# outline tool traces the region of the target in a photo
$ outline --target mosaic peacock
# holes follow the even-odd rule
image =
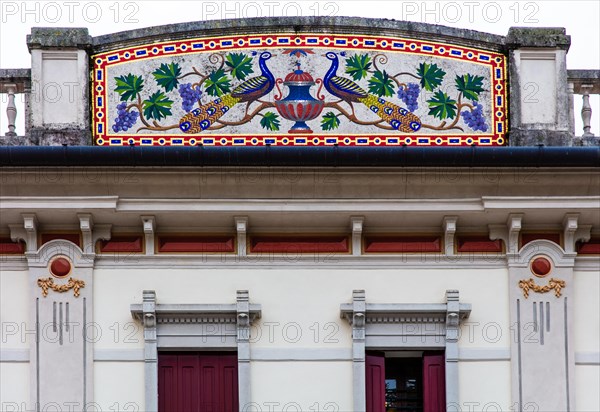
[[[409,133],[418,131],[421,127],[421,123],[419,117],[405,109],[374,95],[368,93],[353,81],[345,77],[337,76],[337,70],[339,67],[339,60],[337,54],[333,52],[329,52],[324,55],[333,63],[324,78],[324,84],[326,89],[333,95],[351,104],[357,102],[365,105],[382,119],[388,123],[395,129],[404,132]]]
[[[275,78],[266,65],[266,61],[272,57],[271,52],[264,52],[260,55],[259,62],[259,67],[261,70],[261,75],[248,79],[239,85],[229,93],[192,111],[181,118],[179,126],[182,131],[190,134],[199,133],[207,129],[226,113],[235,105],[242,102],[252,102],[269,93],[274,88],[275,82]]]

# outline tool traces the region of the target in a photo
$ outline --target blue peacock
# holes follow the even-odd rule
[[[329,52],[324,55],[333,63],[324,78],[324,86],[331,94],[345,101],[350,104],[358,102],[365,105],[382,119],[391,125],[395,129],[407,133],[417,132],[421,127],[421,123],[420,118],[411,112],[394,104],[376,96],[368,93],[353,81],[345,77],[337,76],[337,70],[339,67],[339,60],[337,54],[333,52]]]
[[[179,124],[180,129],[186,133],[192,134],[199,133],[207,129],[226,113],[235,105],[242,102],[252,102],[268,94],[275,87],[275,79],[273,75],[266,65],[266,61],[272,57],[271,52],[262,52],[259,58],[259,67],[261,70],[261,75],[249,79],[245,81],[232,90],[232,92],[201,106],[182,117]]]

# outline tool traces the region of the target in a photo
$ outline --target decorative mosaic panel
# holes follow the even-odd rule
[[[99,54],[93,57],[94,134],[96,145],[208,145],[369,146],[386,145],[459,146],[470,145],[493,146],[504,145],[507,120],[506,83],[506,64],[504,55],[476,49],[410,39],[345,35],[273,34],[194,39],[141,46]]]

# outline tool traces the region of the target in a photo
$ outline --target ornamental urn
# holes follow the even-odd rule
[[[324,101],[314,98],[310,93],[310,88],[316,84],[313,77],[308,73],[301,70],[299,62],[297,64],[298,68],[286,76],[283,84],[289,88],[289,94],[284,98],[275,102],[279,114],[284,118],[296,122],[287,133],[297,133],[308,134],[313,132],[306,122],[317,118],[322,112],[324,105]],[[280,78],[278,82],[282,82]]]

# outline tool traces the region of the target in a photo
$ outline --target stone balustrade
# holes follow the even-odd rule
[[[6,113],[8,120],[8,130],[4,131],[0,131],[0,143],[6,145],[25,144],[16,137],[18,136],[16,124],[17,115],[18,115],[16,100],[16,94],[24,94],[25,110],[25,130],[19,132],[20,136],[24,136],[28,133],[29,120],[29,102],[31,90],[31,69],[0,69],[0,93],[7,94],[8,98]]]
[[[583,124],[583,132],[581,139],[583,145],[597,145],[599,141],[600,137],[595,135],[591,130],[592,109],[590,103],[590,95],[595,94],[600,94],[600,70],[568,70],[568,85],[571,101],[571,114],[574,134],[579,135],[575,129],[574,124],[575,113],[574,108],[574,94],[581,95],[582,99],[582,105],[581,116]]]

